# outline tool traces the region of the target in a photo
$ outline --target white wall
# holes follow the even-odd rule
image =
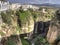
[[[0,11],[5,11],[9,9],[9,2],[1,2],[0,0]]]
[[[16,10],[22,6],[18,3],[14,3],[10,5],[10,9],[12,10]]]

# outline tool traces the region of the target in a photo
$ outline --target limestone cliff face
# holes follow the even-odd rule
[[[21,34],[28,33],[32,32],[34,29],[34,21],[32,17],[31,15],[28,20],[30,21],[28,21],[24,24],[22,24],[21,30]]]
[[[54,27],[50,27],[48,32],[47,35],[47,39],[49,43],[54,43],[57,38],[58,33],[57,28],[58,27],[52,26]],[[54,29],[54,30],[53,31],[53,29]]]
[[[33,20],[33,17],[31,16],[28,17],[28,20],[25,23],[21,23],[21,27],[18,26],[20,24],[18,24],[18,19],[17,19],[18,17],[16,15],[12,14],[10,15],[11,17],[7,18],[9,16],[8,14],[7,16],[4,13],[3,16],[6,16],[6,18],[5,17],[2,17],[2,15],[0,15],[1,16],[1,19],[0,19],[0,31],[1,32],[0,35],[1,37],[6,37],[7,36],[7,37],[11,35],[19,35],[20,34],[30,33],[30,32],[33,32],[34,29],[34,20]],[[7,21],[8,23],[5,23],[4,20]],[[9,19],[11,19],[9,23]],[[7,19],[6,18],[7,18]]]
[[[16,17],[14,17],[15,19],[13,19],[11,18],[11,25],[8,25],[8,24],[4,23],[3,19],[2,19],[2,16],[0,20],[0,23],[1,25],[0,25],[0,38],[2,38],[2,37],[7,37],[14,34],[16,32],[16,27],[17,27],[17,20]],[[1,16],[1,15],[0,15]],[[2,20],[1,19],[2,19]],[[7,19],[8,20],[8,19]],[[2,23],[1,23],[2,22]]]
[[[0,15],[1,17],[0,17],[1,19],[0,19],[0,37],[3,43],[2,45],[8,42],[7,40],[9,40],[10,41],[9,38],[6,37],[10,37],[11,35],[17,35],[18,36],[20,34],[30,33],[30,32],[33,32],[34,29],[34,21],[32,16],[28,17],[28,21],[26,21],[26,23],[21,23],[22,26],[18,28],[18,21],[17,20],[19,20],[17,19],[18,17],[15,15],[13,14],[10,15],[11,17],[7,18],[9,15],[5,15],[4,13],[3,16],[7,16],[7,17],[2,17],[2,15]],[[16,37],[17,39],[16,39],[16,42],[15,42],[15,40],[13,40],[14,42],[16,43],[16,45],[22,45],[20,37]],[[7,21],[8,23],[4,22],[4,20]],[[9,19],[11,19],[9,23]],[[15,37],[13,38],[14,39]],[[1,41],[0,42],[1,43]],[[20,29],[19,29],[20,28]],[[5,39],[6,38],[6,39]],[[2,39],[3,39],[3,40]],[[12,40],[12,39],[11,40]],[[6,40],[6,41],[5,40]],[[17,43],[16,42],[17,42]]]
[[[11,35],[11,34],[25,34],[25,33],[29,33],[32,32],[34,30],[34,24],[36,22],[42,21],[45,22],[51,20],[51,18],[48,19],[48,17],[46,18],[46,16],[48,13],[45,13],[46,14],[39,12],[38,15],[36,13],[37,17],[34,22],[34,19],[33,19],[33,14],[31,14],[32,13],[27,11],[27,12],[24,12],[24,11],[21,13],[20,11],[19,13],[21,13],[21,14],[18,15],[21,15],[21,18],[23,14],[25,16],[25,14],[26,14],[26,17],[27,17],[27,21],[24,20],[24,22],[23,23],[20,23],[21,24],[21,27],[18,26],[20,24],[18,23],[18,16],[16,14],[10,14],[11,12],[10,13],[8,12],[8,13],[4,14],[2,12],[1,19],[0,19],[0,22],[3,22],[2,25],[0,26],[2,28],[0,29],[3,34],[3,35],[7,36],[6,35]],[[19,27],[20,29],[17,29],[17,27]],[[1,19],[3,20],[1,21]],[[7,22],[6,24],[5,22]],[[9,26],[8,24],[10,24]],[[24,22],[26,22],[24,23]],[[9,23],[7,24],[7,23]],[[24,14],[25,13],[25,14]],[[27,13],[27,14],[26,14]],[[22,14],[22,15],[21,14]],[[20,18],[20,17],[19,18]],[[11,23],[11,24],[10,23]]]
[[[49,28],[49,30],[47,34],[47,39],[49,43],[53,44],[56,43],[56,41],[60,40],[60,24],[57,21],[53,22],[53,24],[51,23]],[[54,24],[54,23],[56,23]]]
[[[2,37],[8,37],[12,35],[19,35],[19,34],[32,33],[34,29],[34,24],[35,22],[43,21],[43,22],[50,21],[52,19],[51,16],[49,16],[51,14],[45,13],[45,14],[43,13],[41,14],[41,12],[40,12],[33,17],[33,15],[32,12],[29,12],[29,11],[25,12],[23,11],[23,12],[19,12],[19,14],[17,13],[17,15],[16,14],[11,14],[8,12],[7,14],[4,14],[2,12],[1,19],[0,19],[0,38],[2,38]],[[60,32],[60,31],[57,31],[57,29],[60,30],[56,27],[57,26],[49,27],[49,30],[47,35],[47,40],[48,40],[48,42],[52,43],[53,42],[54,43],[54,41],[57,39],[57,35],[60,34],[58,32]],[[26,21],[24,20],[24,21],[22,21],[22,23],[21,23],[20,22],[18,23],[18,17],[19,17],[19,20],[21,20],[22,18],[21,17],[23,17],[23,19],[26,19]],[[37,18],[34,18],[37,15]],[[21,24],[21,26],[18,25]],[[20,18],[19,16],[21,16]],[[25,18],[24,16],[26,16]],[[19,15],[19,16],[16,16]],[[34,20],[34,19],[36,19]],[[31,34],[30,35],[31,36]],[[46,16],[47,15],[47,16]],[[49,18],[48,17],[49,17]]]
[[[18,33],[17,33],[17,28],[18,27],[17,24],[18,22],[17,22],[17,16],[12,14],[12,15],[10,15],[11,16],[11,18],[7,18],[9,15],[7,15],[7,17],[5,17],[6,15],[4,14],[3,15],[0,15],[0,45],[6,45],[6,44],[8,45],[11,44],[12,45],[13,42],[13,45],[22,45],[22,43],[20,37],[18,36]],[[10,23],[9,23],[4,22],[4,20]],[[11,35],[17,35],[12,37],[12,38]],[[9,19],[11,19],[10,22],[9,22]],[[3,18],[2,16],[4,16]],[[10,40],[11,42],[9,42]],[[8,44],[8,43],[10,43]],[[8,21],[7,20],[8,20]],[[19,33],[20,34],[20,33]]]
[[[49,12],[45,13],[40,12],[41,14],[37,16],[37,17],[36,21],[41,21],[46,22],[52,20],[52,17],[55,15],[51,14],[49,14],[47,13]],[[51,13],[52,13],[52,12],[51,11]]]

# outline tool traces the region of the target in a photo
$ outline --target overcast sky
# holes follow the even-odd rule
[[[46,3],[58,4],[60,4],[60,0],[9,0],[7,1],[14,2],[25,3],[33,3],[37,4]]]

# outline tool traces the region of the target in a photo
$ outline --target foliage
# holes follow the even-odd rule
[[[16,45],[16,42],[12,39],[8,39],[10,40],[5,41],[5,45]]]
[[[17,15],[19,19],[22,23],[26,23],[29,19],[31,15],[32,14],[28,11],[26,11],[20,12],[22,11],[17,11],[16,15]]]
[[[2,11],[1,15],[4,22],[10,25],[11,23],[11,15],[8,14],[10,13],[3,13]]]
[[[58,10],[56,10],[54,16],[54,17],[51,21],[51,27],[56,26],[58,26],[60,23],[60,9]]]
[[[22,44],[25,45],[30,45],[28,41],[23,38],[21,38]]]
[[[35,43],[35,45],[49,45],[49,44],[45,38],[44,37],[40,37]]]
[[[60,9],[56,11],[56,17],[60,22]]]
[[[33,9],[31,8],[27,9],[31,12],[33,12]]]
[[[18,25],[16,28],[16,33],[19,35],[21,31],[20,32],[20,27]]]
[[[33,13],[32,11],[32,15],[35,22],[36,20],[38,15],[35,11]]]
[[[0,32],[0,35],[3,36],[5,34],[2,32]]]

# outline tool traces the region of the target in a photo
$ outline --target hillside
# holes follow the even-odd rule
[[[27,38],[29,40],[33,39],[33,37],[38,37],[36,36],[39,33],[40,35],[41,33],[46,33],[46,35],[47,35],[47,32],[48,32],[48,36],[46,36],[48,40],[49,43],[51,43],[50,41],[51,41],[51,37],[50,37],[50,40],[48,38],[49,38],[50,33],[47,31],[47,29],[45,30],[46,27],[45,27],[46,25],[48,26],[47,28],[49,28],[49,26],[48,25],[49,23],[46,24],[46,22],[48,22],[51,21],[55,19],[56,12],[57,10],[56,9],[44,8],[44,9],[46,9],[46,13],[43,12],[42,10],[43,10],[43,8],[40,9],[39,10],[36,10],[35,11],[33,9],[28,9],[27,11],[25,11],[21,8],[19,10],[12,11],[12,10],[6,11],[6,12],[1,12],[1,14],[0,14],[0,37],[1,39],[0,39],[1,41],[0,42],[2,45],[12,45],[13,44],[13,45],[29,45],[28,41],[26,41],[26,43],[24,43],[25,40],[23,35],[26,34],[25,38]],[[38,38],[40,40],[40,42],[43,41],[41,44],[45,44],[44,41],[45,40],[45,42],[47,42],[47,40],[45,38],[41,37],[41,38]],[[41,25],[40,25],[41,23],[40,22],[42,22],[43,23],[44,28],[41,28],[41,29],[43,29],[43,30],[40,30]],[[38,33],[36,35],[34,31],[34,29],[37,30]],[[54,40],[56,40],[56,38],[55,38],[52,40],[52,44],[54,42]],[[57,35],[54,35],[55,37],[57,37]],[[38,30],[40,30],[40,32],[38,32]],[[37,24],[40,24],[37,26]],[[54,29],[51,28],[52,30]],[[44,30],[46,31],[44,32]],[[22,35],[22,38],[21,35]],[[34,27],[36,27],[34,28]],[[53,31],[52,31],[54,33]],[[52,35],[52,33],[51,34]],[[30,43],[32,43],[30,42]],[[37,44],[37,42],[36,43]],[[53,22],[54,23],[54,22]],[[45,24],[44,23],[45,23]],[[35,24],[36,24],[36,25]],[[42,32],[43,31],[43,32]],[[46,32],[47,31],[47,32]],[[51,32],[51,31],[50,31]],[[41,32],[41,33],[40,33]],[[45,34],[44,35],[45,35]],[[41,40],[42,39],[42,40]],[[23,41],[24,40],[24,41]],[[2,43],[1,42],[2,42]],[[12,42],[12,43],[11,42]],[[39,43],[40,44],[40,43]]]

